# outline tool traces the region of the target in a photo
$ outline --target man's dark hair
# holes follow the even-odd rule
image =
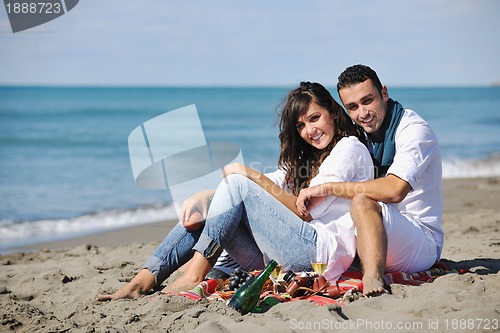
[[[375,71],[369,67],[365,65],[358,64],[347,68],[344,72],[342,72],[338,78],[337,89],[338,93],[342,88],[346,88],[363,82],[367,80],[367,79],[371,79],[376,88],[382,97],[382,85]]]

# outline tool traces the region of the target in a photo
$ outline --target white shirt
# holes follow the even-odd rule
[[[309,223],[317,232],[317,248],[327,248],[330,260],[327,269],[324,274],[325,278],[330,281],[336,281],[341,274],[351,265],[356,253],[356,244],[355,229],[349,212],[352,201],[334,196],[327,196],[321,203],[313,208],[310,213],[313,218]],[[310,182],[310,186],[331,182],[358,182],[373,179],[373,163],[367,148],[354,136],[342,138],[332,150],[330,154],[323,162],[319,168],[318,173]],[[280,169],[273,173],[266,174],[266,176],[282,188],[286,188],[284,178],[286,173]]]
[[[418,225],[428,234],[432,235],[438,247],[438,257],[440,257],[444,241],[444,235],[441,227],[442,203],[442,167],[439,143],[435,134],[427,123],[414,111],[406,109],[404,114],[396,131],[395,139],[396,151],[393,162],[386,174],[393,174],[409,183],[412,189],[402,202],[392,205],[414,223]]]

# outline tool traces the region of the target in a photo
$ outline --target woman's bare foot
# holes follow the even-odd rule
[[[206,275],[211,268],[212,267],[206,258],[203,257],[199,252],[195,252],[186,269],[184,273],[179,278],[172,282],[167,285],[161,292],[164,293],[170,293],[191,290],[197,285],[204,280]]]
[[[176,293],[178,292],[190,290],[197,286],[199,283],[203,281],[203,278],[194,278],[192,277],[188,274],[185,273],[175,280],[169,283],[168,284],[165,288],[161,290],[161,293]]]
[[[362,279],[363,283],[363,294],[366,296],[377,296],[388,292],[384,287],[384,283],[383,278],[379,277],[375,277],[369,276],[365,274]]]
[[[97,301],[105,301],[123,299],[135,299],[139,298],[143,296],[153,288],[155,284],[155,277],[150,271],[146,269],[142,269],[128,284],[116,292],[110,295],[102,294],[97,297]]]

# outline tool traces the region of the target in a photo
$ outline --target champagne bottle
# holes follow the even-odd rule
[[[239,288],[232,297],[227,304],[235,309],[243,315],[251,311],[256,304],[259,300],[260,294],[267,279],[271,273],[275,268],[278,264],[273,260],[271,260],[265,269],[254,279],[248,281]]]

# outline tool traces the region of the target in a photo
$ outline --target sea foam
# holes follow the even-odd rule
[[[460,159],[456,158],[443,161],[443,179],[459,178],[494,177],[500,177],[500,154],[494,154],[487,158],[477,159]]]
[[[51,241],[76,237],[109,230],[131,226],[158,222],[168,220],[177,219],[176,211],[173,205],[163,206],[146,207],[121,211],[111,210],[94,213],[68,219],[61,219],[30,221],[10,221],[6,220],[0,221],[0,252],[6,252],[10,248],[29,245],[47,241]]]

